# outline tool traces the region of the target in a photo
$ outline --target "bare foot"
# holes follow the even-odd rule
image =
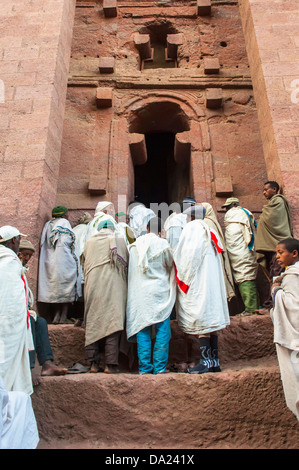
[[[31,372],[32,382],[33,386],[37,386],[40,385],[41,381],[40,382],[40,378],[32,369]]]
[[[54,324],[58,324],[60,320],[61,315],[59,310],[55,315],[52,323]]]
[[[104,368],[104,373],[111,374],[115,374],[120,372],[120,371],[117,365],[106,365],[105,370]]]
[[[68,369],[57,366],[51,361],[47,361],[43,364],[41,374],[43,376],[56,376],[65,375],[67,372],[67,370]]]

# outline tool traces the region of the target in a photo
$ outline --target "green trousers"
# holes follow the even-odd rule
[[[251,313],[255,310],[259,308],[259,295],[257,289],[255,280],[248,280],[238,285],[239,290],[245,307],[245,311],[249,313]]]

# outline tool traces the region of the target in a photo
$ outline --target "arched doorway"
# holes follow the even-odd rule
[[[148,207],[152,203],[165,203],[170,204],[174,202],[181,202],[183,198],[191,193],[190,184],[190,159],[187,155],[185,161],[176,161],[175,149],[176,135],[189,130],[190,129],[188,116],[183,112],[179,104],[171,101],[161,101],[147,104],[135,111],[130,123],[129,129],[131,133],[143,134],[145,139],[146,151],[146,161],[141,164],[136,164],[134,168],[134,193],[136,200],[141,202]]]

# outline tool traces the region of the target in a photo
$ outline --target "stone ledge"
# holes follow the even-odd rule
[[[219,331],[219,352],[221,365],[227,364],[239,360],[249,360],[263,357],[264,356],[275,356],[276,352],[273,342],[273,328],[270,316],[264,316],[255,315],[247,317],[231,317],[231,323],[226,329]],[[60,365],[69,366],[76,362],[85,363],[84,350],[84,342],[85,332],[83,328],[75,327],[71,325],[54,325],[48,324],[49,335],[55,362]],[[169,364],[187,360],[187,350],[192,350],[195,360],[199,355],[199,344],[197,338],[184,335],[178,326],[176,320],[171,320],[172,337],[170,342],[169,357]],[[125,356],[122,357],[124,371],[128,370],[127,361]],[[134,344],[133,349],[134,354],[136,355],[136,349]]]
[[[132,445],[137,448],[205,448],[234,443],[240,448],[297,448],[299,431],[296,419],[286,406],[283,393],[279,369],[275,362],[275,358],[264,358],[258,361],[253,361],[234,370],[228,367],[220,373],[198,375],[180,374],[149,375],[127,374],[110,375],[102,374],[85,374],[60,377],[45,377],[32,396],[32,401],[38,424],[41,439],[45,439],[49,442],[53,439],[81,441],[82,445],[97,441],[100,445],[117,448],[128,448]]]

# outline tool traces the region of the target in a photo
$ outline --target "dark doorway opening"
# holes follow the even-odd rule
[[[135,197],[137,201],[142,203],[149,208],[151,203],[163,203],[170,204],[174,202],[181,202],[185,196],[189,194],[190,190],[189,175],[189,164],[184,165],[176,163],[174,159],[174,152],[175,134],[170,132],[165,132],[161,133],[151,133],[145,134],[145,138],[147,151],[147,162],[143,165],[135,166]]]

